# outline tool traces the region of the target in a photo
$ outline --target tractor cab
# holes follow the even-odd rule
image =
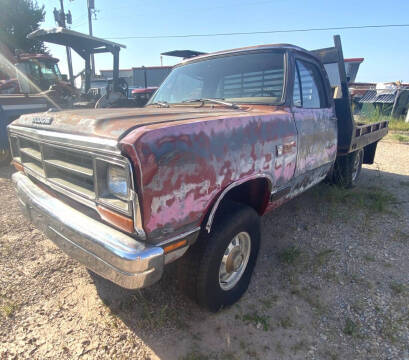
[[[38,93],[49,89],[63,80],[63,78],[60,72],[58,65],[59,60],[50,56],[42,54],[22,54],[17,56],[17,63],[15,64],[17,76],[17,80],[20,88],[20,92],[28,94]]]

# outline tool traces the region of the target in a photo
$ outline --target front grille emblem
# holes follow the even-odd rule
[[[32,120],[32,124],[46,125],[50,125],[52,123],[53,119],[53,117],[48,117],[42,116],[44,117],[33,117]]]

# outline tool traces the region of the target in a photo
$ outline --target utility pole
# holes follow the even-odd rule
[[[92,23],[92,12],[95,11],[95,1],[93,0],[88,0],[88,17],[89,31],[89,35],[92,36],[93,36]],[[95,65],[94,54],[91,54],[91,66],[92,76],[95,76]]]
[[[58,24],[60,26],[64,28],[66,28],[66,15],[69,21],[69,23],[72,23],[72,19],[70,11],[67,15],[65,14],[63,0],[60,0],[60,11],[59,11],[54,8],[54,14],[55,20]],[[69,75],[69,79],[72,85],[74,86],[74,78],[72,64],[72,60],[71,51],[70,47],[66,47],[67,60]]]

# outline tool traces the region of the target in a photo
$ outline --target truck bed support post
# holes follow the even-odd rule
[[[118,91],[119,75],[119,53],[120,49],[116,47],[114,47],[113,52],[113,91]]]
[[[85,93],[89,93],[88,92],[91,86],[91,70],[90,57],[90,53],[87,53],[85,57],[84,55],[85,61]]]

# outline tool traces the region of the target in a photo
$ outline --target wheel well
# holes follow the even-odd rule
[[[206,228],[209,230],[215,218],[217,218],[219,212],[223,210],[225,202],[237,202],[252,207],[261,216],[264,212],[268,203],[270,192],[270,181],[266,178],[260,178],[256,179],[253,179],[231,188],[227,193],[220,195],[222,197],[220,202],[216,202],[210,209],[209,212],[205,218],[204,224],[206,224]],[[213,217],[210,216],[216,205],[217,207]]]
[[[255,180],[250,180],[233,188],[226,194],[222,200],[222,202],[228,200],[244,204],[252,207],[255,211],[261,215],[263,214],[268,202],[269,194],[269,183],[267,179],[253,179]]]

